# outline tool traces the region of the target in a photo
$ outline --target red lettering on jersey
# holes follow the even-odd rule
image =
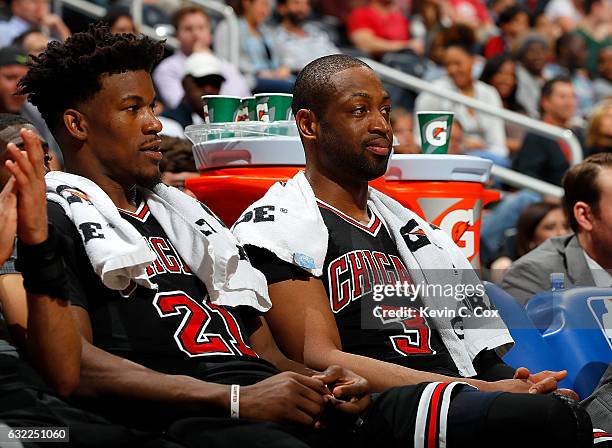
[[[389,255],[389,257],[395,267],[395,271],[399,277],[399,282],[403,284],[407,283],[411,284],[412,282],[408,271],[406,267],[400,258],[394,255]]]
[[[242,354],[247,356],[258,357],[256,352],[244,342],[239,326],[233,315],[232,315],[224,308],[209,302],[207,305],[212,309],[218,312],[223,318],[228,331],[234,340],[232,341],[235,348]]]
[[[384,320],[385,323],[392,322],[397,322],[402,326],[404,335],[396,336],[389,336],[394,350],[405,356],[416,354],[433,354],[434,352],[430,345],[430,329],[427,322],[415,308],[414,315],[404,319],[390,320]],[[395,309],[396,307],[387,306],[388,309]]]
[[[232,350],[219,334],[205,333],[207,327],[210,321],[210,316],[208,311],[202,304],[197,302],[183,292],[176,291],[167,293],[159,293],[155,296],[154,303],[161,317],[177,316],[183,314],[183,319],[174,336],[179,348],[184,352],[191,357],[207,355],[224,355],[233,354]]]
[[[176,256],[172,255],[173,252],[166,241],[162,238],[156,237],[151,237],[150,240],[151,246],[155,251],[160,261],[164,265],[168,272],[174,273],[181,272],[181,267]]]
[[[377,264],[374,260],[372,253],[368,250],[364,250],[366,251],[363,251],[368,261],[369,267],[370,267],[370,271],[372,274],[372,283],[375,284],[380,284],[382,283],[381,278],[381,274],[378,269]]]
[[[351,299],[350,292],[350,278],[340,281],[340,275],[348,271],[346,259],[345,255],[331,262],[328,268],[331,298],[330,298],[333,312],[338,312],[350,303]]]
[[[180,256],[170,241],[166,241],[173,252],[177,257],[179,264],[180,262],[181,269],[183,273],[188,275],[192,274],[191,270]]]
[[[355,251],[348,254],[349,263],[352,275],[353,295],[353,300],[365,294],[369,293],[371,290],[370,274],[368,271],[363,251]]]
[[[390,284],[394,284],[398,281],[397,277],[389,260],[385,253],[378,252],[374,252],[373,255],[379,269],[383,278],[384,283]]]

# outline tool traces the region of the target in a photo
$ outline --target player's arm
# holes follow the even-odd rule
[[[413,384],[430,381],[467,382],[483,390],[499,390],[528,393],[530,385],[527,381],[513,380],[503,380],[490,383],[475,379],[454,378],[432,373],[420,371],[343,351],[337,326],[329,306],[326,292],[320,279],[311,277],[304,280],[286,280],[268,285],[273,307],[266,315],[266,319],[282,351],[294,360],[303,361],[309,368],[322,369],[329,365],[336,364],[348,369],[367,379],[374,391],[383,391],[391,387]]]
[[[398,41],[389,40],[376,36],[371,29],[361,28],[350,33],[349,37],[354,46],[365,52],[372,54],[380,54],[388,52],[394,52],[413,48],[420,50],[420,49],[414,40]],[[419,54],[423,51],[415,51]]]
[[[11,160],[6,162],[6,167],[14,178],[14,190],[17,196],[17,233],[19,240],[20,268],[23,272],[24,283],[16,282],[12,285],[14,294],[10,302],[7,320],[9,327],[16,325],[23,327],[27,315],[26,347],[30,362],[37,367],[42,376],[59,394],[68,395],[77,387],[79,379],[80,355],[80,336],[72,319],[62,288],[64,280],[60,257],[53,234],[48,232],[48,226],[45,191],[43,152],[39,138],[31,131],[22,131],[21,135],[25,145],[25,151],[21,151],[12,143],[6,146]]]
[[[369,393],[371,389],[367,380],[351,371],[343,368],[338,365],[327,365],[324,371],[319,371],[308,368],[303,363],[294,361],[286,356],[278,347],[265,320],[258,316],[251,325],[254,330],[250,337],[251,344],[257,353],[264,359],[272,363],[281,371],[290,371],[322,380],[328,387],[333,396],[351,402],[351,406],[341,403],[335,403],[337,408],[342,411],[358,414],[364,411],[369,404]]]
[[[230,416],[230,386],[202,381],[185,375],[171,375],[158,372],[126,359],[116,356],[93,345],[91,323],[87,311],[79,306],[73,306],[72,310],[83,337],[83,347],[81,369],[81,381],[78,393],[84,396],[95,397],[110,396],[134,400],[164,403],[177,409],[194,411],[202,415],[221,416]],[[283,372],[253,385],[242,387],[240,391],[240,417],[258,420],[299,423],[313,426],[321,412],[325,403],[324,396],[329,393],[323,381],[293,372]]]

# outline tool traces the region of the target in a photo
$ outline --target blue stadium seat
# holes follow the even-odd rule
[[[526,304],[527,315],[538,328],[547,344],[551,347],[563,368],[568,370],[568,380],[576,392],[582,397],[588,396],[596,386],[608,365],[612,360],[612,288],[578,287],[563,291],[542,293],[537,295]]]
[[[562,370],[561,363],[553,356],[553,352],[540,333],[530,320],[522,306],[511,296],[494,283],[484,282],[487,294],[495,307],[499,310],[500,315],[508,327],[515,342],[514,346],[503,358],[506,363],[516,368],[521,367],[526,367],[532,372],[538,372],[544,370]]]

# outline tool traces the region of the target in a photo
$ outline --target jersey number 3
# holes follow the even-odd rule
[[[257,355],[244,341],[237,321],[228,311],[221,307],[204,301],[198,302],[183,292],[179,291],[158,293],[154,300],[154,305],[162,318],[179,315],[183,315],[182,321],[175,333],[174,337],[180,349],[191,357],[217,355],[232,355],[257,357]],[[205,332],[213,314],[220,317],[231,340],[229,344],[220,334]]]

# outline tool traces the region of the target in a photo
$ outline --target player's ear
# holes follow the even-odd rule
[[[296,114],[296,123],[300,134],[303,140],[315,140],[317,137],[319,129],[319,123],[316,116],[312,110],[306,109],[300,109]]]
[[[88,126],[86,118],[82,113],[75,109],[68,109],[64,111],[63,118],[64,125],[69,135],[74,138],[80,141],[84,141],[87,139],[88,131]]]

